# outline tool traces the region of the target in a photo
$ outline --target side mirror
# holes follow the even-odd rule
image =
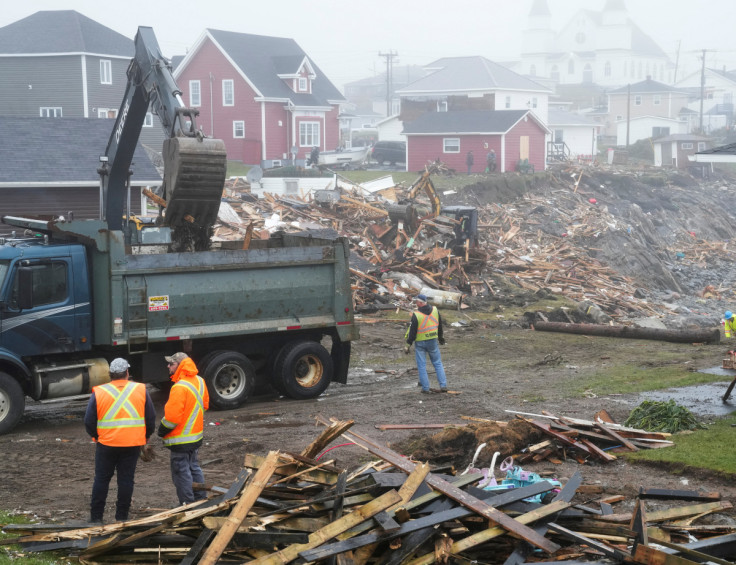
[[[21,310],[32,309],[33,307],[33,270],[29,267],[20,267],[18,273],[18,295],[17,300],[18,306]]]

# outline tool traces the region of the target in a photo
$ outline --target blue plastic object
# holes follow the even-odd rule
[[[506,478],[497,483],[493,478],[490,484],[483,487],[483,490],[507,490],[524,487],[545,480],[549,482],[556,487],[561,488],[562,486],[559,481],[551,479],[544,479],[536,473],[526,471],[517,466],[512,466],[501,464],[501,470],[506,469]],[[541,503],[546,493],[543,493],[523,499],[529,502]]]

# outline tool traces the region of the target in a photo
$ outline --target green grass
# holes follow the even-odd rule
[[[610,394],[627,394],[666,389],[672,387],[683,387],[714,382],[722,381],[724,377],[691,371],[674,363],[672,366],[646,368],[629,365],[619,365],[606,368],[588,377],[582,376],[576,379],[574,383],[568,384],[571,394],[582,395],[586,390],[599,395]]]
[[[228,160],[227,165],[227,171],[226,173],[227,177],[236,176],[245,176],[251,167],[248,165],[244,165],[241,161]]]
[[[9,565],[12,563],[22,563],[25,565],[65,565],[71,562],[62,556],[58,552],[33,554],[34,553],[26,553],[17,545],[0,546],[0,565]],[[27,524],[31,521],[25,516],[11,514],[5,511],[0,510],[0,527],[9,524]],[[18,537],[17,533],[6,533],[0,530],[0,540],[6,540]]]
[[[670,439],[675,442],[675,447],[658,449],[644,450],[631,454],[627,454],[626,458],[632,460],[666,464],[670,470],[708,469],[719,473],[736,476],[736,451],[727,447],[733,444],[734,427],[736,423],[736,416],[731,415],[717,420],[707,429],[673,435]]]

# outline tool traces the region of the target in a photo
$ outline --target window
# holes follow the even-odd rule
[[[570,59],[568,62],[568,74],[574,74],[575,72],[575,63],[573,59]]]
[[[62,117],[62,107],[40,107],[40,117],[51,117],[58,118]]]
[[[623,120],[623,116],[621,115],[616,115],[616,121],[620,121]]]
[[[530,67],[529,75],[533,77],[536,76],[536,66],[532,64]]]
[[[111,60],[100,60],[100,80],[101,84],[112,84],[112,79]]]
[[[189,91],[190,107],[197,107],[201,106],[201,84],[199,80],[189,80]]]
[[[508,109],[511,108],[511,98],[510,96],[506,96],[505,99],[505,105],[504,107]]]
[[[700,151],[704,151],[706,148],[706,143],[704,142],[698,142],[697,146],[697,150]]]
[[[300,92],[304,92],[308,90],[307,78],[301,77],[298,80],[298,89]]]
[[[68,295],[67,284],[67,264],[62,261],[53,261],[50,263],[32,265],[32,294],[34,307],[50,304],[62,302],[66,300]],[[18,309],[17,301],[19,280],[18,271],[16,271],[13,286],[10,304],[12,308]]]
[[[145,118],[144,122],[143,127],[153,127],[153,115],[151,112],[147,112]]]
[[[610,61],[606,61],[605,65],[604,66],[604,76],[606,77],[610,77],[612,73],[612,70]]]
[[[660,105],[661,103],[661,95],[653,95],[653,104],[656,105]]]
[[[693,149],[693,143],[689,142],[683,142],[681,145],[681,149],[685,150],[689,150]]]
[[[320,147],[320,122],[300,122],[299,127],[299,134],[300,146],[305,147]]]
[[[98,118],[107,119],[113,119],[117,117],[117,109],[101,108],[97,108],[97,114]]]
[[[635,95],[634,99],[634,103],[637,107],[638,106],[642,105],[642,96],[640,95]]]
[[[594,82],[593,81],[593,72],[592,67],[589,63],[584,66],[583,73],[583,82],[588,83]]]
[[[656,127],[656,126],[652,128],[652,137],[655,138],[669,135],[670,133],[670,128],[668,127]]]
[[[437,104],[437,112],[447,112],[448,110],[448,106],[447,101],[438,101]]]
[[[443,138],[443,153],[460,153],[460,138]]]
[[[557,65],[553,65],[551,69],[551,71],[550,78],[554,81],[559,82],[560,78],[559,69]]]
[[[537,97],[533,97],[531,101],[531,107],[533,108],[537,108],[538,106],[538,99]]]
[[[223,106],[234,106],[234,81],[231,79],[227,79],[222,81],[223,95]]]
[[[233,121],[233,138],[244,138],[245,136],[244,125],[244,121]]]

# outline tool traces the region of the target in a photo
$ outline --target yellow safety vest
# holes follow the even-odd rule
[[[731,319],[725,321],[724,325],[725,337],[730,339],[736,331],[736,317],[732,317]]]
[[[439,318],[437,307],[432,307],[432,311],[428,316],[417,310],[415,314],[418,323],[417,330],[416,341],[424,341],[438,338]]]

